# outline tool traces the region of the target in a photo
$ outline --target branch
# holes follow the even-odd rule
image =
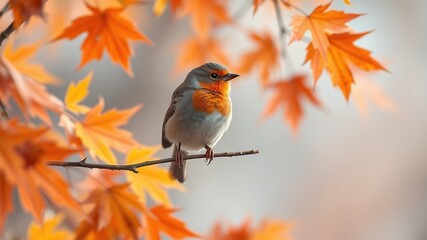
[[[286,43],[285,41],[286,29],[281,11],[279,4],[279,0],[273,0],[276,13],[277,20],[279,29],[279,38],[281,46],[281,55],[285,61],[286,55]]]
[[[77,162],[65,162],[51,161],[47,164],[51,166],[72,167],[88,168],[92,169],[96,168],[97,169],[122,170],[131,171],[135,173],[138,173],[137,167],[138,168],[159,164],[176,161],[172,158],[168,158],[150,161],[142,162],[134,164],[117,165],[97,163],[87,163],[86,158],[81,161]],[[248,150],[250,151],[232,152],[226,152],[214,154],[214,158],[221,157],[228,157],[258,154],[260,150]],[[196,155],[191,155],[185,156],[184,160],[200,159],[204,159],[206,154],[198,154]]]
[[[14,25],[14,20],[4,31],[0,33],[0,46],[2,45],[3,41],[7,39],[11,33],[15,30]]]
[[[0,116],[6,118],[4,119],[9,119],[9,114],[8,114],[5,106],[2,100],[0,100]]]

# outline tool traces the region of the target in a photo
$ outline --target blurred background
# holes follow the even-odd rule
[[[242,76],[232,85],[233,119],[229,130],[215,148],[216,152],[260,149],[259,155],[216,159],[207,167],[204,161],[190,161],[189,174],[186,184],[187,193],[172,192],[172,203],[183,210],[176,214],[185,221],[192,230],[207,233],[216,221],[225,221],[238,224],[248,217],[257,222],[265,218],[283,219],[295,224],[292,233],[296,240],[390,240],[427,239],[427,80],[426,44],[427,40],[426,16],[427,2],[420,0],[405,1],[391,0],[363,1],[353,0],[351,8],[335,0],[332,7],[352,12],[368,14],[351,22],[350,26],[360,32],[376,30],[359,41],[357,45],[373,51],[373,57],[383,63],[390,73],[382,72],[364,75],[365,80],[376,83],[391,100],[385,110],[368,100],[367,110],[360,111],[352,97],[347,103],[338,89],[331,86],[329,76],[325,73],[317,84],[316,92],[323,105],[322,110],[308,106],[297,133],[293,134],[280,113],[262,122],[260,118],[270,94],[261,90],[256,74]],[[131,61],[135,76],[132,80],[118,65],[113,65],[107,55],[101,62],[93,62],[76,72],[80,60],[82,37],[72,41],[62,41],[44,46],[36,58],[62,80],[62,85],[49,88],[62,99],[69,81],[77,81],[93,69],[94,74],[87,105],[94,105],[102,94],[108,107],[126,108],[143,102],[144,108],[133,117],[128,127],[141,142],[148,145],[160,145],[162,122],[173,91],[185,77],[185,72],[174,71],[179,52],[179,44],[191,34],[188,18],[175,18],[168,13],[160,17],[152,16],[151,6],[140,6],[131,11],[139,27],[153,41],[154,45],[134,44],[135,54]],[[233,0],[228,2],[231,15],[238,13],[237,23],[243,28],[271,32],[277,37],[277,24],[271,3],[264,4],[254,17],[250,5],[241,13],[242,1]],[[226,50],[237,63],[241,52],[252,46],[242,32],[232,27],[213,32],[216,36],[226,39]],[[299,67],[305,56],[305,43],[293,43],[288,49],[292,63],[300,72],[310,74],[309,66]],[[18,32],[18,41],[29,42],[40,39],[47,29],[41,28],[37,30]],[[54,4],[68,10],[71,19],[81,14],[75,4],[67,6],[59,1],[49,1],[45,5]],[[170,157],[171,149],[160,151],[158,157]],[[311,12],[312,4],[303,8]],[[289,24],[289,13],[284,13]],[[299,1],[300,6],[304,6],[304,1]]]

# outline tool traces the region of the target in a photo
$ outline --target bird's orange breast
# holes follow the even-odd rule
[[[209,84],[199,83],[204,89],[195,90],[194,95],[193,93],[192,100],[193,108],[197,111],[208,113],[212,113],[216,111],[220,113],[221,115],[226,116],[230,115],[231,109],[231,105],[230,101],[229,96],[230,87],[229,82],[219,81],[214,83]]]

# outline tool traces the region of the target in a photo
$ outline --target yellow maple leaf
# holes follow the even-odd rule
[[[93,75],[91,71],[86,77],[76,84],[75,85],[72,81],[70,84],[67,90],[67,92],[65,98],[65,104],[68,109],[73,112],[77,114],[81,113],[82,114],[88,113],[87,112],[91,109],[85,105],[81,105],[80,102],[84,100],[87,96],[89,93],[88,87],[89,87]]]
[[[148,166],[139,169],[139,173],[137,174],[130,172],[126,172],[126,176],[131,183],[131,187],[139,197],[143,203],[146,203],[146,199],[145,194],[147,193],[155,202],[165,204],[168,206],[172,205],[167,192],[166,189],[170,189],[185,190],[184,186],[176,181],[170,179],[168,171],[157,166]],[[159,145],[155,147],[142,146],[134,148],[127,154],[126,161],[127,164],[131,164],[149,161],[157,159],[153,155],[160,149]]]
[[[37,224],[33,221],[30,225],[28,231],[28,240],[47,240],[45,239],[54,240],[69,240],[73,239],[73,233],[65,229],[62,229],[58,226],[61,222],[63,218],[62,215],[57,215],[45,221],[44,221],[42,225]]]
[[[11,64],[22,74],[26,75],[35,80],[42,83],[49,84],[55,84],[59,82],[57,78],[51,74],[47,72],[45,68],[42,65],[29,63],[29,59],[33,56],[40,47],[39,43],[30,44],[26,45],[22,45],[14,50],[13,49],[13,41],[8,41],[4,49],[3,54],[6,59],[8,59]]]
[[[141,105],[138,105],[132,108],[120,111],[116,109],[111,109],[104,113],[101,113],[104,108],[104,100],[100,98],[98,105],[92,108],[86,115],[84,120],[75,124],[76,135],[80,138],[84,146],[88,149],[92,156],[95,156],[104,161],[111,164],[116,164],[116,158],[111,149],[112,148],[120,152],[126,152],[138,144],[138,143],[132,136],[131,132],[118,128],[118,127],[127,123],[130,117],[136,113],[140,109]]]

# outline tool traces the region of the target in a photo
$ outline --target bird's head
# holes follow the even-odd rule
[[[229,81],[239,76],[238,74],[229,73],[227,69],[223,66],[219,64],[215,63],[206,63],[194,69],[188,74],[191,78],[196,80],[201,87],[209,90],[218,92],[223,93],[229,93],[230,89],[230,85]]]

